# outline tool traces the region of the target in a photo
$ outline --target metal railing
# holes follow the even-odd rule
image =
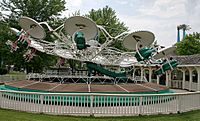
[[[44,93],[28,92],[6,91],[0,90],[0,107],[2,108],[18,110],[22,111],[44,113],[60,115],[83,115],[106,116],[125,116],[140,115],[163,114],[175,113],[180,112],[184,112],[197,109],[200,109],[200,92],[193,92],[174,94],[145,94],[141,95],[135,94],[112,94],[90,93],[66,93],[68,94],[60,93]]]
[[[45,77],[72,77],[83,76],[83,77],[87,76],[87,73],[85,72],[78,71],[73,73],[60,72],[59,74],[57,73],[49,73],[45,74],[35,73],[31,73],[27,74],[26,78],[28,79],[33,78],[41,78],[41,79]]]
[[[114,78],[106,76],[100,76],[96,75],[94,76],[90,76],[90,77],[84,73],[75,73],[76,75],[73,74],[69,75],[50,75],[35,73],[31,73],[26,76],[26,77],[28,80],[32,80],[36,79],[37,80],[41,80],[41,81],[46,79],[51,80],[53,81],[55,78],[61,82],[62,83],[66,82],[77,83],[81,82],[81,83],[85,82],[86,83],[97,82],[103,84],[107,82],[114,83],[114,84],[122,82],[125,83],[131,82],[132,83],[136,83],[136,81],[135,80],[130,78],[118,77]],[[140,80],[138,81],[141,82]],[[142,78],[138,78],[140,79]]]

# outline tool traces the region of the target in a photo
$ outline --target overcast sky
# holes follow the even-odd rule
[[[198,32],[200,32],[200,0],[66,0],[67,4],[66,5],[67,11],[63,12],[63,16],[64,16],[68,17],[70,13],[74,13],[76,11],[80,10],[81,14],[82,15],[83,15],[92,9],[97,9],[105,7],[107,5],[113,9],[116,13],[118,18],[128,26],[130,30],[135,31],[142,30],[146,30],[150,31],[154,33],[156,37],[156,40],[158,40],[158,44],[166,46],[169,46],[176,43],[177,37],[177,33],[176,29],[177,25],[184,24],[182,23],[190,25],[192,29],[189,31],[187,31],[187,33]]]
[[[187,31],[187,33],[200,32],[200,0],[66,0],[66,7],[68,10],[62,13],[62,16],[70,17],[68,16],[76,11],[80,10],[82,16],[83,15],[89,12],[92,8],[97,10],[97,9],[105,7],[107,5],[113,9],[116,13],[118,18],[128,26],[131,31],[147,30],[153,32],[155,35],[157,41],[158,39],[158,44],[166,46],[170,46],[176,43],[177,39],[177,26],[181,24],[186,24],[190,25],[192,29],[189,31]],[[182,30],[181,32],[181,38],[182,36]]]

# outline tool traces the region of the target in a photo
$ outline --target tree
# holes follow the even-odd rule
[[[59,13],[65,10],[65,0],[2,0],[2,1],[1,5],[3,10],[10,11],[11,13],[12,14],[8,16],[11,18],[18,18],[22,16],[27,16],[33,18],[34,20],[41,21],[45,21],[50,20],[55,16],[57,16],[61,14]]]
[[[109,6],[105,6],[104,8],[96,10],[92,9],[93,10],[89,11],[89,14],[84,15],[90,18],[94,21],[96,22],[96,24],[100,25],[106,28],[106,29],[109,33],[110,34],[112,35],[110,36],[116,36],[121,33],[128,30],[128,26],[127,28],[123,22],[120,22],[119,18],[117,18],[116,12],[110,7]],[[119,49],[123,49],[123,47],[122,47],[120,42],[118,42],[113,45]],[[105,40],[105,37],[102,36],[102,32],[99,39],[100,44],[101,42],[102,44]]]
[[[2,20],[0,20],[0,59],[1,67],[5,67],[6,64],[10,64],[12,60],[11,58],[11,54],[7,47],[5,43],[7,40],[11,40],[15,38],[14,37],[10,35],[12,34],[8,32],[9,30],[8,24]]]
[[[10,59],[6,59],[5,64],[14,64],[18,71],[22,68],[26,68],[30,71],[41,72],[43,68],[44,68],[55,63],[57,58],[53,56],[44,54],[45,53],[38,52],[36,57],[28,63],[24,63],[23,55],[26,51],[26,47],[23,47],[16,51],[18,52],[10,53],[8,47],[7,49],[5,43],[8,39],[12,40],[16,40],[17,39],[15,35],[12,36],[10,32],[9,31],[8,27],[13,27],[19,29],[21,28],[18,24],[17,19],[21,17],[22,16],[27,16],[34,19],[39,22],[43,21],[47,21],[50,23],[54,23],[56,22],[52,22],[59,16],[61,12],[65,10],[65,0],[2,0],[2,2],[0,3],[2,10],[10,11],[12,13],[9,15],[4,19],[6,21],[0,20],[5,24],[4,27],[0,27],[1,43],[2,47],[0,49],[1,55],[4,59],[4,61],[6,57]],[[47,41],[52,41],[52,37],[51,39],[49,35],[44,39]],[[4,50],[7,53],[3,53]],[[3,29],[6,27],[8,29]],[[9,53],[8,55],[5,54]]]
[[[190,34],[185,37],[185,39],[184,39],[180,42],[176,44],[177,48],[176,50],[178,55],[187,55],[200,54],[200,33],[199,33],[195,32],[197,33]]]

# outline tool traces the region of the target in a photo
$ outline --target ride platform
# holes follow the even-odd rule
[[[155,94],[163,92],[168,92],[169,89],[167,87],[153,83],[148,82],[134,83],[125,83],[113,84],[109,84],[93,83],[89,84],[85,83],[64,83],[62,84],[58,82],[44,82],[33,80],[15,80],[17,81],[6,82],[2,88],[9,89],[9,90],[22,91],[35,92],[39,92],[66,93],[78,92],[79,93],[131,93],[142,94],[140,93],[149,94]]]

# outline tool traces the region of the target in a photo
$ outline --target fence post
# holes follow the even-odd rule
[[[181,113],[181,105],[182,101],[180,100],[182,100],[181,95],[177,95],[178,100],[177,103],[178,101],[177,108],[177,113]]]
[[[198,105],[198,109],[200,109],[200,94],[198,92],[199,101],[198,99],[199,104]]]
[[[93,110],[93,101],[94,97],[91,93],[90,98],[90,116],[93,116],[94,115]]]
[[[2,92],[0,92],[0,108],[2,108],[2,101],[3,103],[2,99],[3,101],[2,96]]]
[[[197,94],[198,100],[197,108],[199,111],[200,107],[200,94],[198,92]]]
[[[44,95],[42,93],[40,96],[40,113],[44,112],[43,111],[43,107]]]
[[[142,115],[142,101],[143,97],[141,95],[139,98],[139,115]]]

